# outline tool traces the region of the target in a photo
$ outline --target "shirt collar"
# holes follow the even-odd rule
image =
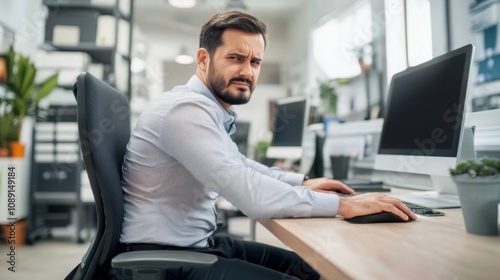
[[[220,109],[223,115],[223,122],[225,130],[231,135],[236,131],[236,127],[234,123],[237,117],[237,114],[233,107],[226,111],[211,92],[205,84],[194,74],[187,83],[186,86],[190,88],[197,93],[201,94],[205,96],[215,103]]]

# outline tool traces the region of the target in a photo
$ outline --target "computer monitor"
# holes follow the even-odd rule
[[[301,158],[303,153],[302,145],[303,141],[304,131],[306,127],[308,118],[308,103],[306,97],[289,97],[278,101],[275,107],[273,131],[273,136],[271,144],[266,153],[266,157],[271,158],[288,159],[292,160]]]
[[[236,131],[230,136],[233,141],[238,147],[238,149],[242,154],[247,156],[248,150],[248,140],[250,132],[250,126],[251,126],[250,122],[240,121],[236,121],[235,123]]]
[[[463,138],[466,98],[470,81],[470,72],[474,48],[472,45],[467,45],[414,67],[409,68],[393,76],[390,86],[378,152],[376,156],[375,165],[376,170],[423,174],[434,176],[449,176],[449,168],[454,167],[461,156],[461,149]]]

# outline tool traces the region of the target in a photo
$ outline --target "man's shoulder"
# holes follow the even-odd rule
[[[186,103],[195,105],[198,104],[210,106],[215,104],[207,97],[202,94],[198,93],[194,91],[190,88],[185,85],[181,85],[173,88],[172,90],[164,92],[153,101],[154,102],[165,104],[171,104],[173,105],[178,104],[182,104]]]
[[[163,93],[153,100],[142,114],[147,115],[155,115],[159,117],[166,117],[168,116],[173,117],[176,115],[183,116],[188,112],[191,117],[200,114],[217,115],[217,105],[207,97],[201,94],[197,93],[185,86],[177,86],[171,90]]]

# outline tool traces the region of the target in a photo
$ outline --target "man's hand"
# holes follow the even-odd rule
[[[320,192],[334,193],[339,192],[346,194],[353,194],[356,192],[355,191],[340,181],[336,180],[332,180],[325,177],[321,178],[311,179],[308,179],[301,184],[310,188],[315,191]]]
[[[390,212],[406,220],[410,218],[414,220],[418,217],[405,206],[398,198],[390,197],[377,193],[368,193],[349,197],[339,197],[339,204],[338,215],[348,218],[382,212]]]

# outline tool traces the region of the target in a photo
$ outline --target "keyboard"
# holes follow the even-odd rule
[[[431,208],[426,207],[410,203],[404,202],[403,202],[413,213],[425,216],[442,216],[446,214],[443,212],[438,211],[434,210]]]

